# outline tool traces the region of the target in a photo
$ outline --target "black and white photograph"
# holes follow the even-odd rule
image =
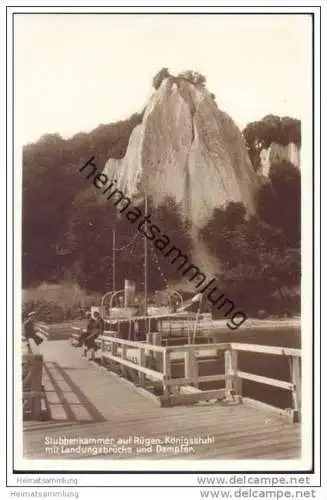
[[[69,12],[59,8],[57,12],[15,12],[12,27],[13,73],[14,214],[15,252],[14,260],[13,462],[18,470],[79,471],[309,471],[313,463],[313,333],[312,272],[313,230],[312,210],[313,184],[313,16],[305,13],[243,12],[218,13],[92,12]]]

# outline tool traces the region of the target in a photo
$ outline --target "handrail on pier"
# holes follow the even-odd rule
[[[295,422],[300,420],[301,406],[301,383],[300,368],[301,350],[292,348],[241,343],[226,343],[192,344],[169,346],[161,346],[161,333],[148,333],[146,342],[136,342],[112,336],[112,332],[106,332],[97,339],[101,361],[114,371],[119,367],[121,374],[125,376],[132,372],[137,375],[137,385],[143,388],[148,388],[159,383],[161,391],[160,399],[162,404],[184,404],[188,402],[196,402],[203,398],[207,400],[215,398],[231,400],[235,402],[242,402],[288,415]],[[289,363],[290,375],[290,381],[281,380],[239,370],[238,361],[238,353],[243,351],[254,353],[286,357]],[[278,409],[256,400],[242,397],[242,380],[248,380],[290,391],[292,395],[292,408],[287,410]],[[207,360],[218,356],[224,353],[224,374],[199,375],[199,366]],[[203,383],[225,381],[225,387],[221,389],[202,390],[198,387]],[[172,366],[181,362],[184,366],[184,376],[177,378],[172,378]],[[76,332],[71,338],[76,338]]]
[[[291,391],[292,395],[292,408],[285,411],[294,422],[300,421],[301,417],[301,350],[293,348],[274,346],[269,346],[241,343],[232,343],[229,351],[227,365],[228,365],[229,379],[234,381],[235,390],[241,392],[240,385],[242,379],[248,380]],[[237,354],[241,351],[279,356],[286,356],[288,360],[290,375],[290,380],[289,382],[273,378],[258,375],[238,370]],[[263,403],[247,398],[245,400],[254,406],[268,406]]]

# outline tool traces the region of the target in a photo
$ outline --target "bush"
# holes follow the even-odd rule
[[[205,86],[206,80],[205,76],[195,71],[188,70],[188,71],[183,72],[178,75],[177,78],[183,79],[193,84],[193,85],[197,85],[203,87]]]
[[[86,311],[90,309],[92,305],[98,305],[91,301],[87,304],[85,301],[76,303],[72,305],[65,305],[52,301],[47,301],[42,299],[40,300],[28,300],[23,303],[23,314],[22,320],[24,321],[29,313],[32,311],[36,311],[36,320],[48,323],[56,323],[79,319],[83,319]]]
[[[168,78],[170,76],[168,68],[162,68],[155,76],[153,79],[153,87],[157,90],[160,86],[164,79]]]

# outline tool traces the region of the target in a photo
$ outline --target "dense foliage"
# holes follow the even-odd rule
[[[157,91],[160,86],[163,80],[169,77],[170,75],[168,68],[164,67],[154,76],[153,81],[153,86]]]
[[[89,185],[77,170],[93,155],[100,170],[109,157],[120,158],[124,156],[132,130],[141,121],[142,115],[136,114],[128,120],[113,124],[101,125],[88,134],[82,133],[76,135],[66,141],[57,134],[43,136],[38,142],[25,146],[23,152],[23,199],[22,222],[22,253],[23,287],[29,287],[42,281],[55,282],[60,278],[64,270],[70,269],[73,264],[58,245],[67,230],[73,216],[74,210],[79,198],[85,196],[84,192]],[[82,218],[87,216],[88,208],[87,204],[83,209]]]
[[[255,169],[257,170],[260,164],[260,152],[262,149],[266,149],[274,142],[282,145],[286,145],[292,142],[299,147],[301,146],[301,121],[290,117],[280,117],[273,115],[268,115],[259,121],[251,122],[244,128],[243,133],[250,158]]]
[[[201,87],[205,87],[206,81],[205,76],[195,71],[189,70],[182,72],[176,76],[171,75],[168,68],[164,67],[154,76],[152,84],[156,91],[158,90],[161,84],[166,78],[170,78],[177,83],[180,80],[184,80],[196,86]]]
[[[211,219],[202,232],[202,237],[212,252],[217,255],[222,264],[222,269],[218,279],[223,289],[228,291],[228,295],[249,315],[259,313],[282,313],[291,314],[299,311],[299,289],[301,277],[300,232],[300,202],[301,196],[300,171],[291,164],[284,162],[272,166],[269,176],[269,181],[261,187],[257,197],[257,216],[247,217],[243,204],[239,203],[231,203],[224,209],[216,209]]]
[[[80,286],[88,290],[105,292],[113,288],[113,230],[115,229],[116,280],[115,285],[116,289],[122,288],[124,279],[128,278],[136,281],[140,290],[144,285],[144,258],[145,250],[144,239],[137,226],[132,224],[122,213],[118,218],[118,210],[108,202],[103,200],[92,188],[76,197],[72,207],[66,230],[61,245],[61,251],[66,257],[66,263]],[[160,228],[161,232],[167,234],[171,241],[186,252],[190,252],[190,240],[187,233],[186,225],[182,222],[179,212],[179,207],[168,197],[164,204],[156,210],[149,199],[148,206],[148,212],[151,216],[151,223],[155,223]],[[180,278],[173,268],[148,241],[147,249],[148,259],[148,281],[149,291],[160,289],[168,285],[168,281]],[[144,215],[146,210],[142,204],[138,206]]]

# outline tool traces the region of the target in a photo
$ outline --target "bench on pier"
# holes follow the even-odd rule
[[[38,323],[36,327],[37,332],[42,335],[42,336],[45,340],[49,340],[50,333],[50,329],[49,326],[43,323]]]

